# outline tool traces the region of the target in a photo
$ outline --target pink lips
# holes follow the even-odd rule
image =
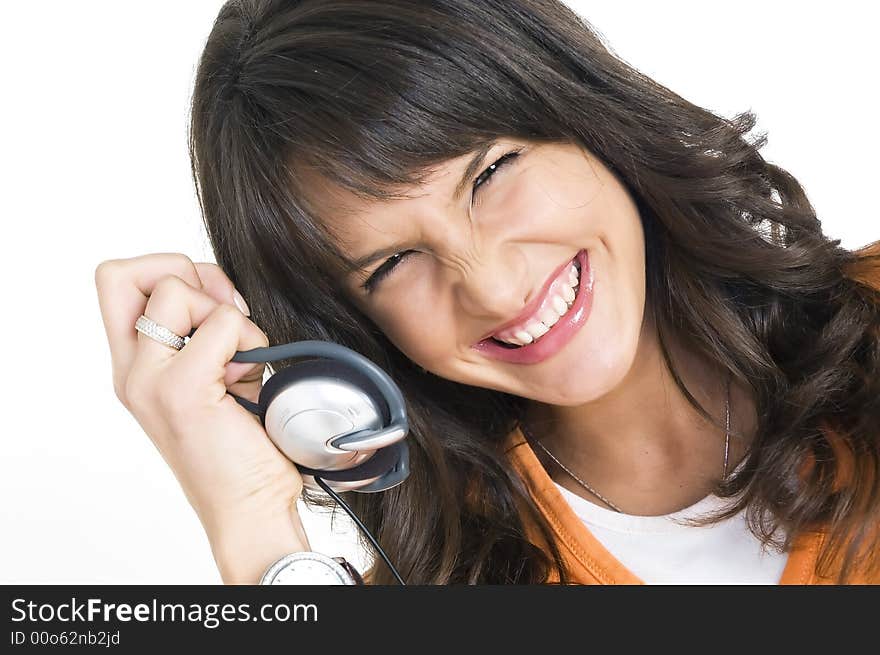
[[[516,348],[505,348],[490,338],[486,338],[471,346],[490,358],[517,364],[534,364],[549,358],[564,347],[587,320],[592,306],[593,294],[589,284],[590,274],[589,261],[586,250],[581,250],[577,255],[581,271],[578,292],[571,308],[548,332],[535,342]],[[501,328],[507,327],[528,316],[543,299],[548,289],[546,287],[529,308],[513,321]],[[566,262],[565,267],[571,262]]]
[[[571,259],[560,266],[548,277],[543,286],[533,299],[524,309],[520,314],[508,322],[496,327],[490,332],[485,335],[484,339],[501,332],[511,327],[521,323],[535,314],[546,300],[549,292],[554,283],[560,276],[571,264]]]

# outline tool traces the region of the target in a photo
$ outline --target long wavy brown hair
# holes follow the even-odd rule
[[[787,550],[799,532],[825,526],[829,531],[818,567],[840,571],[840,583],[858,566],[878,561],[875,528],[880,512],[880,242],[853,253],[826,236],[802,187],[789,173],[761,158],[766,135],[750,136],[756,117],[747,111],[728,119],[695,105],[626,64],[606,47],[588,22],[557,0],[234,0],[222,6],[200,59],[192,100],[190,144],[194,181],[216,260],[247,299],[254,319],[274,344],[324,338],[357,350],[387,370],[404,391],[410,420],[411,478],[382,494],[345,494],[409,583],[536,583],[556,572],[563,583],[569,580],[551,531],[504,454],[503,443],[522,416],[528,399],[446,380],[419,369],[348,299],[339,281],[353,266],[328,233],[307,172],[369,200],[387,200],[420,183],[435,166],[503,137],[579,144],[616,173],[638,204],[645,233],[647,301],[677,385],[704,418],[714,420],[683,385],[666,350],[664,335],[688,334],[688,343],[752,390],[760,423],[741,471],[715,492],[736,500],[719,519],[745,509],[750,529],[766,543]],[[550,546],[541,548],[526,537],[527,521],[537,525]],[[379,559],[368,575],[375,584],[394,581]],[[841,485],[842,461],[851,475]],[[781,526],[785,540],[772,536]],[[322,502],[306,492],[306,502]]]

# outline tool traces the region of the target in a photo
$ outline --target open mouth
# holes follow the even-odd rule
[[[581,249],[574,259],[561,265],[541,289],[541,296],[530,301],[528,310],[531,314],[520,314],[516,319],[520,323],[510,323],[486,335],[471,347],[488,358],[519,365],[537,364],[555,356],[573,340],[587,322],[592,311],[594,290],[594,272],[587,249]],[[582,277],[586,277],[586,281],[582,283]]]
[[[568,301],[556,292],[552,305],[554,309],[542,311],[538,318],[533,319],[528,323],[531,329],[518,331],[509,336],[509,341],[490,336],[488,340],[504,349],[516,350],[539,341],[552,331],[555,326],[571,311],[581,286],[581,267],[580,258],[576,255],[570,263],[576,269],[577,278],[573,285],[568,285],[564,290]],[[515,340],[520,343],[511,343]],[[574,280],[570,276],[569,281]],[[571,288],[571,292],[566,291]]]

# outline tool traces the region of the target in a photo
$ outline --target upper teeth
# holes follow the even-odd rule
[[[575,297],[575,289],[578,285],[579,277],[577,268],[573,263],[570,267],[567,283],[557,287],[558,291],[553,293],[548,304],[533,317],[524,322],[501,331],[493,335],[495,339],[520,346],[534,342],[548,332],[571,307]]]

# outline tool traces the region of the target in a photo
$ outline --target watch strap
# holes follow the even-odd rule
[[[343,567],[351,576],[355,582],[356,585],[364,585],[365,583],[360,573],[346,560],[342,557],[333,557],[333,559]]]

